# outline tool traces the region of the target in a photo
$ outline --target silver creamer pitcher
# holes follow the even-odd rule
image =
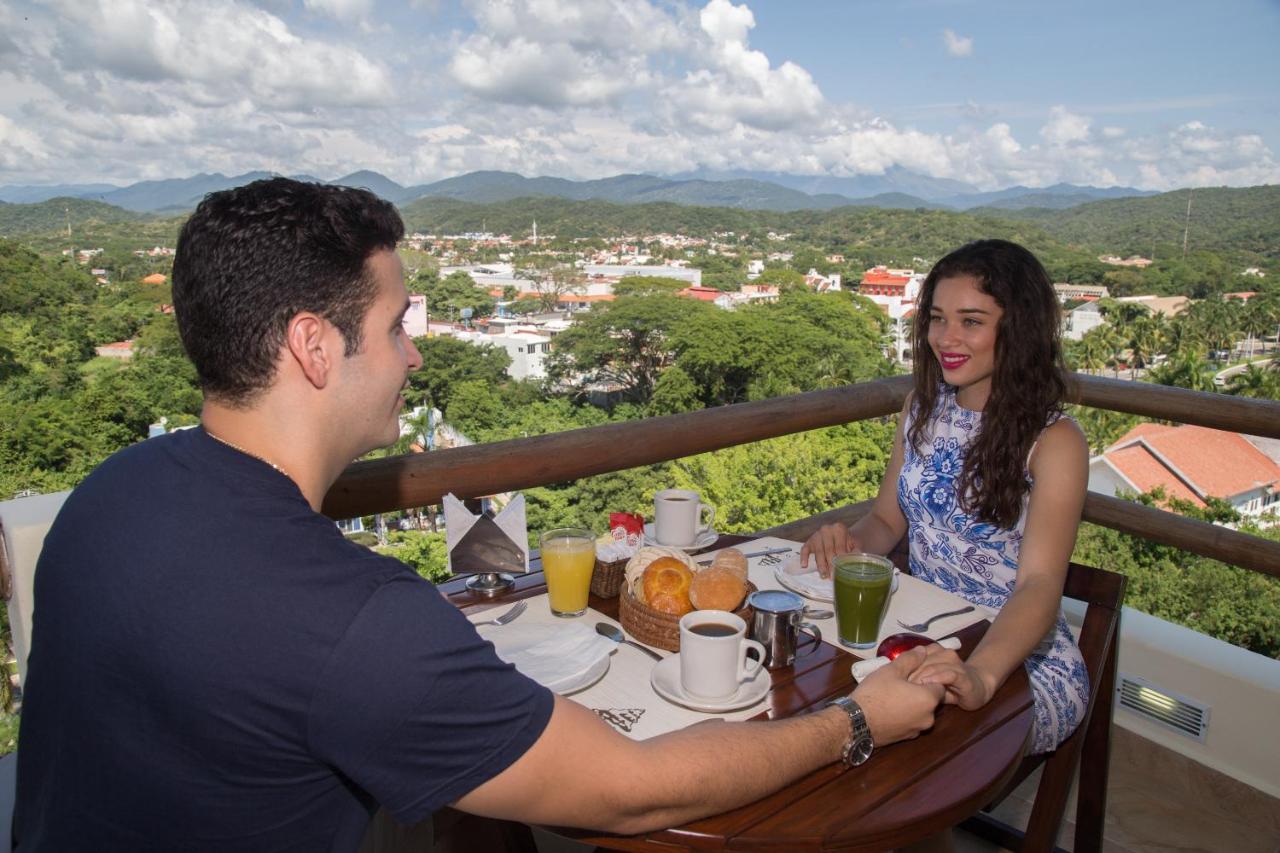
[[[766,651],[765,666],[770,669],[788,666],[795,662],[798,636],[801,630],[805,630],[814,636],[815,641],[809,653],[817,649],[821,638],[821,631],[816,625],[803,621],[804,601],[802,597],[792,592],[780,590],[761,590],[751,594],[747,601],[755,611],[748,636],[763,645]]]

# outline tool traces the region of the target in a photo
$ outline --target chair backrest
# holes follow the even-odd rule
[[[0,502],[0,593],[6,600],[14,654],[17,660],[20,681],[25,682],[30,644],[33,609],[33,584],[36,564],[47,533],[70,491]]]
[[[1090,677],[1091,685],[1101,684],[1102,668],[1118,640],[1118,626],[1127,580],[1124,575],[1073,562],[1069,564],[1063,593],[1064,597],[1084,602],[1087,606],[1078,641],[1080,650]],[[1109,702],[1112,697],[1099,697]]]

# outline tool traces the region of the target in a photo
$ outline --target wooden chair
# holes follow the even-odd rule
[[[964,830],[1008,849],[1038,853],[1058,850],[1056,843],[1076,768],[1079,766],[1074,853],[1091,853],[1102,849],[1110,749],[1110,732],[1114,699],[1120,614],[1127,579],[1122,575],[1074,563],[1069,566],[1063,596],[1086,603],[1087,607],[1078,642],[1090,677],[1091,693],[1085,716],[1077,730],[1052,753],[1026,757],[1006,789],[983,812],[989,812],[1038,767],[1044,767],[1026,830],[1020,831],[982,812],[960,824]]]

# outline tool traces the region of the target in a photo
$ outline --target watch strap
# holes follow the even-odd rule
[[[827,707],[837,706],[847,714],[850,724],[850,735],[842,751],[842,759],[847,767],[859,766],[867,761],[874,750],[874,741],[863,711],[856,701],[848,696],[842,696],[827,702]]]

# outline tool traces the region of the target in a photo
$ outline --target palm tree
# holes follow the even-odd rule
[[[1166,335],[1168,356],[1173,360],[1189,357],[1198,360],[1202,359],[1206,353],[1207,343],[1204,333],[1189,311],[1175,317],[1169,322]]]
[[[1106,365],[1111,348],[1107,340],[1107,330],[1103,327],[1096,327],[1083,335],[1080,341],[1072,348],[1075,363],[1077,368],[1089,373],[1096,373],[1102,370]]]
[[[1149,371],[1148,377],[1153,383],[1199,391],[1212,392],[1217,391],[1210,376],[1206,374],[1203,363],[1199,357],[1190,354],[1179,357]]]
[[[1263,369],[1251,364],[1241,373],[1232,378],[1228,390],[1230,394],[1241,396],[1264,399],[1280,399],[1280,377],[1273,371]]]

